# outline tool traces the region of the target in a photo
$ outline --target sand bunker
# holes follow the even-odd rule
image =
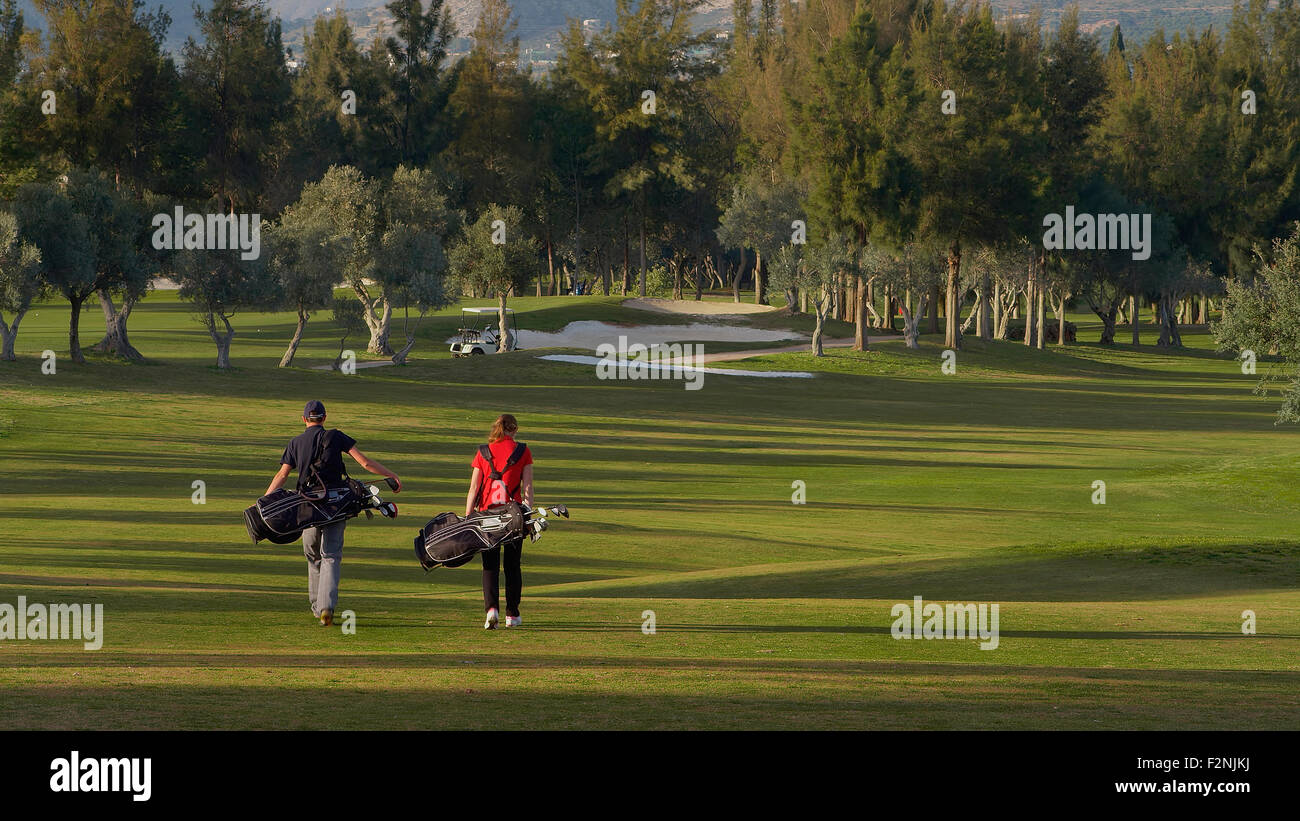
[[[657,374],[662,366],[667,375],[674,371],[721,375],[766,378],[813,378],[813,373],[794,371],[759,371],[674,365],[663,365],[651,363],[634,363],[639,367],[644,368],[649,372]],[[537,357],[538,359],[596,366],[605,360],[592,356],[555,354]],[[621,361],[614,364],[633,365],[633,361]]]
[[[567,324],[560,332],[545,332],[522,330],[518,331],[518,346],[524,349],[554,348],[563,347],[595,350],[603,343],[618,345],[620,336],[627,337],[628,344],[668,344],[678,342],[763,342],[798,341],[804,339],[799,333],[786,330],[770,330],[711,324],[621,326],[598,321],[578,321]],[[449,337],[448,344],[455,340]]]

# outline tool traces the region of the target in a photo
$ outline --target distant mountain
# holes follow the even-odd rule
[[[517,0],[514,4],[518,24],[517,33],[522,41],[533,42],[550,37],[565,27],[567,18],[588,19],[596,18],[606,23],[614,18],[615,0]],[[376,16],[387,16],[383,9],[383,0],[354,0],[350,3],[337,0],[268,0],[267,5],[273,13],[281,18],[287,36],[290,30],[299,30],[319,14],[332,13],[336,7],[346,9],[350,18],[356,15],[365,19]],[[177,51],[187,37],[197,33],[193,10],[196,0],[145,0],[149,10],[162,6],[173,19],[168,38],[169,46]],[[482,7],[481,0],[447,0],[453,18],[461,34],[470,31],[476,23]],[[26,26],[37,29],[44,28],[44,19],[27,0],[20,0]],[[199,6],[209,7],[212,0],[199,0]],[[730,6],[730,0],[716,0],[717,5]],[[381,10],[379,15],[368,13],[373,9]]]
[[[1191,0],[1174,7],[1162,6],[1162,0],[1078,0],[1083,28],[1106,41],[1115,25],[1121,25],[1130,44],[1140,43],[1159,27],[1170,34],[1192,28],[1199,30],[1212,23],[1221,30],[1231,13],[1231,0]],[[597,19],[602,26],[614,19],[615,0],[515,0],[514,5],[518,25],[517,32],[525,49],[536,49],[538,59],[543,59],[568,19]],[[300,53],[302,35],[317,14],[332,13],[336,6],[344,8],[357,27],[360,41],[368,42],[389,18],[381,0],[354,0],[350,3],[333,0],[267,0],[269,9],[282,20],[286,45]],[[162,7],[173,17],[168,39],[169,48],[178,52],[186,37],[196,34],[192,0],[146,0],[150,8]],[[447,0],[460,33],[471,31],[481,10],[482,0]],[[701,25],[730,26],[732,0],[705,0]],[[1045,24],[1054,26],[1064,8],[1075,0],[1040,0]],[[1024,0],[993,0],[994,6],[1003,13],[1022,13],[1033,4]],[[44,21],[27,0],[20,0],[27,28],[43,28]],[[206,8],[212,0],[198,0]]]
[[[186,37],[196,32],[192,0],[146,0],[147,9],[151,11],[161,7],[172,17],[172,24],[169,30],[168,43],[173,50],[178,52]],[[34,7],[29,0],[19,0],[18,5],[23,14],[25,28],[41,30],[45,29],[45,19]],[[210,0],[205,0],[200,4],[206,7],[210,6]]]

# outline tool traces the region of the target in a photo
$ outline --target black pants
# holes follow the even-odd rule
[[[482,565],[482,583],[485,611],[499,607],[499,583],[501,556],[503,549],[505,555],[506,597],[506,615],[518,617],[522,590],[521,558],[523,542],[523,538],[480,553]]]

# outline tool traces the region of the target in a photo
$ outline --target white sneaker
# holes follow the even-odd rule
[[[484,630],[493,630],[497,628],[499,618],[498,615],[498,610],[493,608],[488,610],[486,620],[484,626]]]
[[[511,616],[507,615],[505,625],[507,627],[521,626],[521,617],[517,616]]]

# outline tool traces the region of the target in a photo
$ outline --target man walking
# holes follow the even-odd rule
[[[314,470],[316,480],[328,487],[342,485],[345,471],[342,455],[348,453],[365,471],[392,479],[397,486],[393,492],[400,492],[401,483],[397,475],[356,448],[356,441],[338,429],[325,429],[326,410],[322,402],[314,400],[306,404],[303,412],[304,432],[293,438],[284,450],[280,468],[264,495],[282,488],[292,470],[298,471],[297,489],[301,491]],[[346,520],[331,525],[306,529],[302,536],[303,547],[308,566],[308,592],[313,614],[323,626],[331,626],[336,607]]]

